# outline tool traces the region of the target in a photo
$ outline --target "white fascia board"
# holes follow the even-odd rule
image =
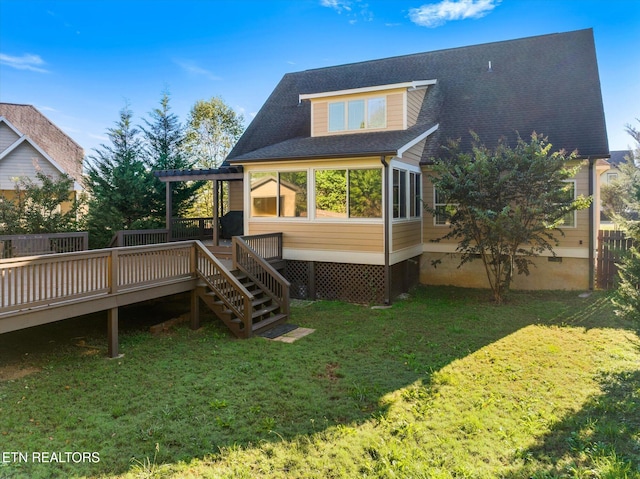
[[[6,117],[2,116],[0,116],[0,123],[4,123],[13,131],[20,137],[24,136],[23,133],[18,130]]]
[[[398,149],[397,157],[402,158],[402,154],[435,132],[439,128],[439,124],[435,125],[415,138]]]
[[[54,159],[52,158],[34,142],[27,136],[23,135],[22,137],[15,142],[0,154],[0,160],[4,159],[11,152],[24,142],[29,143],[39,153],[56,169],[63,174],[67,174],[64,169],[60,167]]]
[[[347,95],[363,93],[369,93],[388,90],[404,88],[411,89],[416,89],[422,87],[426,87],[437,83],[437,79],[433,79],[429,80],[422,80],[416,81],[366,87],[342,90],[305,94],[299,94],[299,101],[311,99]]]

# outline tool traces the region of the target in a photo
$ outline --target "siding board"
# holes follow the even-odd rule
[[[272,222],[249,221],[249,229],[248,234],[258,234],[278,232],[284,233],[283,239],[285,247],[301,249],[370,252],[383,252],[383,224],[331,223],[307,222]]]

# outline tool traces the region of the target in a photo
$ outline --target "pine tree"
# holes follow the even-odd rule
[[[111,143],[94,150],[96,154],[89,157],[86,180],[86,187],[91,196],[87,222],[92,247],[101,247],[106,245],[113,234],[118,230],[162,226],[157,219],[160,215],[155,208],[153,178],[145,164],[143,146],[139,136],[139,130],[132,125],[132,112],[126,105],[121,111],[115,127],[107,130],[107,135]]]
[[[152,170],[173,170],[192,169],[194,164],[184,153],[185,132],[177,116],[171,112],[169,95],[166,91],[161,98],[159,107],[150,112],[150,120],[144,119],[145,126],[140,126],[146,143],[145,154],[146,165]],[[173,211],[176,216],[183,216],[191,207],[194,201],[197,190],[202,186],[202,182],[180,182],[172,185],[172,201]],[[164,183],[154,176],[153,180],[154,194],[154,210],[157,214],[159,220],[164,221],[166,208],[166,188]]]

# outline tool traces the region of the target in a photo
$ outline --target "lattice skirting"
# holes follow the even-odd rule
[[[291,283],[290,294],[292,298],[301,299],[315,299],[342,300],[350,302],[368,304],[382,304],[385,299],[385,273],[383,265],[374,265],[300,261],[296,260],[286,260],[285,276]],[[411,287],[418,283],[419,257],[398,264],[391,267],[392,292],[394,296],[407,291]]]

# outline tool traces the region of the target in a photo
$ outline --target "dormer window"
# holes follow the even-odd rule
[[[407,129],[415,124],[423,102],[425,94],[429,86],[436,84],[436,80],[422,80],[406,82],[313,93],[299,94],[299,101],[310,100],[311,104],[311,136],[315,137],[381,131],[391,131]]]
[[[328,107],[328,131],[333,132],[349,130],[377,129],[386,127],[386,97],[375,97],[366,99],[357,99],[346,101],[329,102]]]

